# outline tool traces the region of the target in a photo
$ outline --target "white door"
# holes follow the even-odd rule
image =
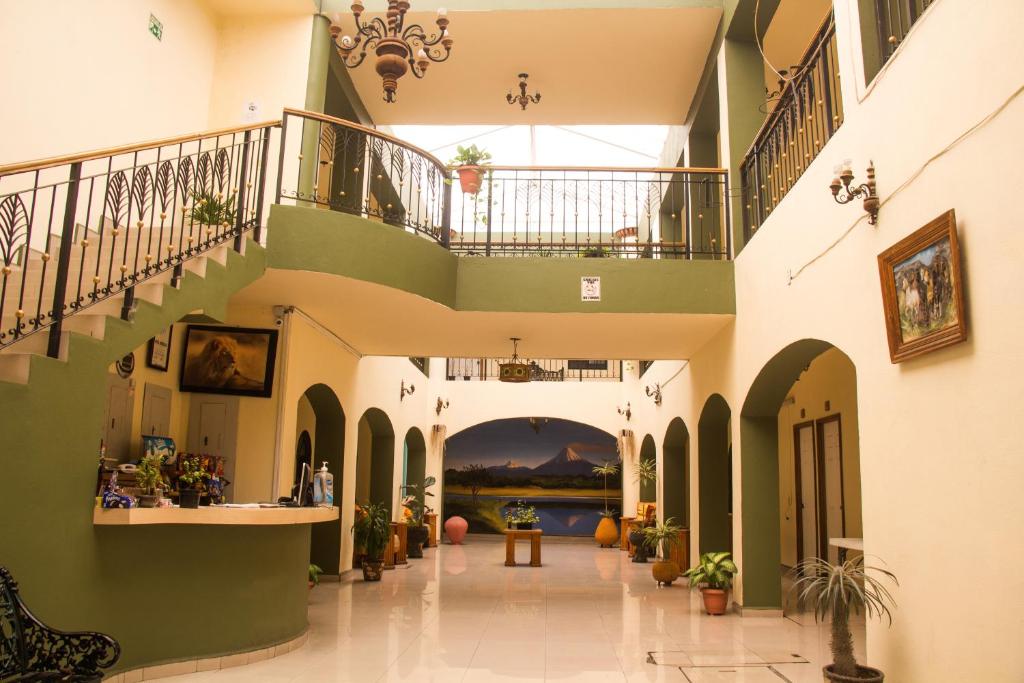
[[[142,435],[159,436],[169,436],[170,429],[171,390],[167,387],[146,383],[144,391],[141,431]]]
[[[238,407],[238,397],[193,394],[191,399],[188,440],[188,453],[220,456],[224,457],[224,479],[233,483],[235,479],[235,446],[237,435]],[[228,502],[234,502],[234,488],[232,484],[225,489],[225,497]]]
[[[105,420],[103,432],[103,441],[106,447],[106,456],[122,463],[134,459],[130,447],[132,414],[133,410],[133,397],[129,382],[115,375],[108,375],[107,384],[107,396]]]
[[[814,445],[814,429],[812,424],[807,424],[798,428],[796,443],[799,472],[800,509],[797,514],[801,532],[800,560],[818,556],[817,493],[816,461]]]
[[[825,495],[825,519],[828,538],[837,538],[845,536],[841,435],[841,429],[839,416],[818,422],[819,440],[821,451],[821,459],[825,479],[823,488]],[[838,558],[838,549],[830,546],[828,550],[829,561],[835,563]]]

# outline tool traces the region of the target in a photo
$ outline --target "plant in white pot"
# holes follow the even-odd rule
[[[462,191],[467,194],[476,194],[480,189],[485,171],[484,167],[492,158],[491,154],[485,150],[481,150],[474,144],[467,147],[457,146],[457,154],[449,163],[455,170],[459,177]]]
[[[891,625],[895,601],[882,580],[887,580],[898,586],[898,580],[892,572],[866,563],[863,555],[836,564],[817,558],[808,558],[798,563],[792,572],[801,577],[794,582],[791,592],[796,593],[799,602],[813,607],[816,620],[831,618],[831,645],[832,663],[822,668],[826,680],[841,683],[882,683],[885,675],[879,670],[857,664],[855,657],[849,623],[851,613],[863,613],[870,617],[888,620]]]
[[[702,554],[697,565],[685,572],[684,576],[688,577],[692,588],[697,588],[701,591],[706,613],[710,615],[720,615],[725,614],[728,603],[728,594],[733,578],[739,570],[731,558],[731,553],[721,551]]]

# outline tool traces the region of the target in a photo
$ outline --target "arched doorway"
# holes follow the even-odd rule
[[[421,486],[426,476],[426,444],[422,433],[417,427],[412,427],[407,432],[404,441],[404,455],[403,484],[407,486],[412,485],[417,487],[410,492],[423,504],[425,496]]]
[[[646,434],[642,442],[638,458],[638,463],[656,463],[657,455],[656,445],[653,437],[649,434]],[[657,498],[657,482],[654,478],[645,480],[639,481],[639,497],[638,501],[642,503],[658,503]],[[639,479],[634,473],[630,473],[633,477],[635,481]]]
[[[303,463],[309,464],[312,471],[318,470],[324,462],[334,477],[335,506],[340,504],[344,463],[345,417],[341,404],[333,390],[325,384],[316,384],[306,390],[299,402],[297,420],[295,483],[299,480]],[[340,520],[311,525],[310,562],[319,565],[327,575],[338,575],[340,570],[341,524]]]
[[[689,434],[684,421],[677,417],[670,422],[666,432],[663,444],[663,475],[662,486],[664,519],[673,518],[676,524],[689,528],[688,492]]]
[[[391,421],[384,412],[376,408],[369,408],[360,419],[358,426],[356,482],[355,499],[357,504],[382,503],[393,513],[395,494],[394,465],[395,459],[395,436]]]
[[[783,605],[781,566],[791,566],[803,557],[818,556],[835,561],[839,550],[830,544],[830,538],[862,537],[859,452],[856,400],[856,370],[851,360],[837,348],[823,340],[807,339],[792,343],[769,360],[752,383],[742,407],[740,419],[743,550],[742,559],[744,609],[780,609]]]
[[[705,402],[698,423],[698,474],[699,496],[699,552],[732,551],[732,455],[730,426],[731,412],[728,404],[720,394],[713,394]]]

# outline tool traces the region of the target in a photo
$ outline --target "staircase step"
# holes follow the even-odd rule
[[[26,385],[28,382],[30,372],[31,358],[32,354],[0,353],[0,381]]]

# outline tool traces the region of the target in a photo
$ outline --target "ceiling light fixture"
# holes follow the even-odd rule
[[[532,95],[527,95],[527,80],[529,76],[527,73],[520,73],[518,76],[520,80],[518,86],[520,90],[520,94],[516,97],[511,90],[507,93],[506,98],[508,104],[519,104],[522,110],[526,109],[529,103],[538,104],[541,98],[539,91]]]
[[[423,79],[430,62],[444,62],[450,56],[453,40],[447,30],[449,22],[445,8],[438,8],[436,23],[440,32],[428,37],[420,24],[405,25],[405,16],[410,8],[409,0],[389,0],[385,19],[375,17],[364,23],[360,21],[365,7],[360,0],[353,0],[351,7],[356,26],[356,36],[342,35],[341,14],[331,16],[330,34],[346,68],[353,69],[361,65],[371,48],[377,56],[376,71],[383,78],[384,101],[394,103],[399,79],[411,69],[414,76]]]
[[[530,381],[530,369],[528,364],[519,358],[517,344],[522,339],[515,337],[509,338],[513,343],[513,353],[511,359],[507,362],[503,362],[499,363],[499,381],[513,383],[524,383]]]

